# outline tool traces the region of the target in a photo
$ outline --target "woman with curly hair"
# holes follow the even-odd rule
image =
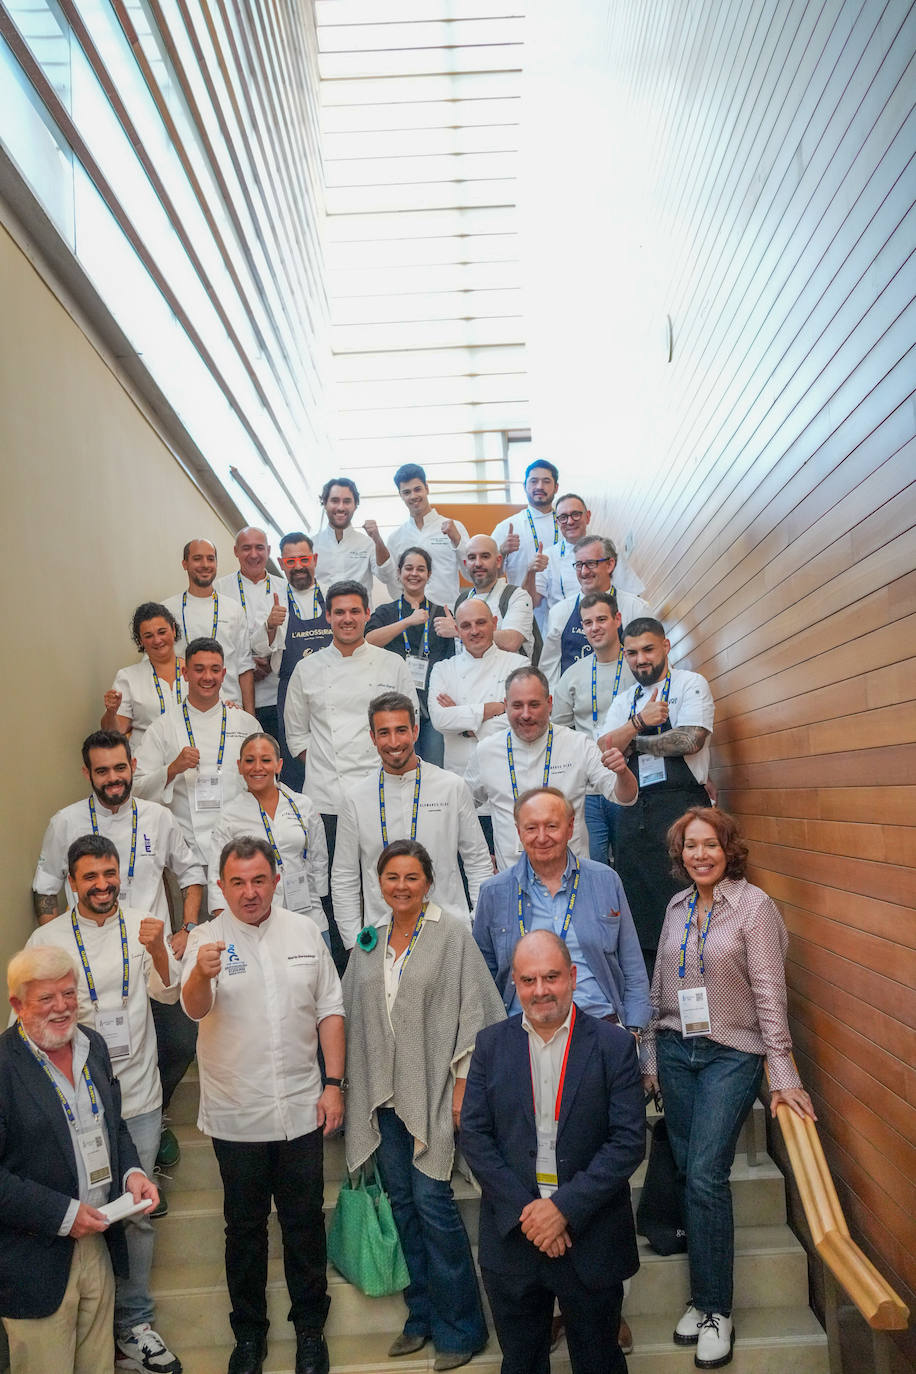
[[[692,807],[671,826],[667,840],[675,874],[691,885],[668,902],[652,984],[653,1017],[644,1037],[644,1084],[648,1092],[661,1090],[669,1136],[683,1194],[690,1272],[690,1301],[673,1334],[676,1345],[696,1345],[695,1366],[708,1370],[730,1363],[734,1341],[732,1310],[734,1232],[729,1177],[741,1127],[759,1091],[765,1059],[771,1084],[771,1112],[783,1102],[803,1117],[816,1117],[809,1095],[803,1090],[791,1053],[784,966],[788,939],[780,911],[766,893],[746,881],[747,848],[740,838],[735,819],[716,807]]]
[[[101,728],[131,735],[132,753],[136,756],[143,734],[152,722],[176,706],[180,708],[186,685],[182,676],[183,660],[176,655],[175,646],[179,633],[177,622],[171,612],[161,603],[147,602],[137,607],[131,620],[131,636],[142,659],[118,671],[111,689],[104,694],[105,711],[101,719]]]

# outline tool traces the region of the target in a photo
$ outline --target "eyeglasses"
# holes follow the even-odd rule
[[[577,574],[583,571],[593,571],[603,563],[611,561],[609,557],[597,559],[591,559],[573,562],[573,568]]]
[[[585,520],[586,516],[586,511],[570,511],[572,512],[556,513],[557,522],[562,524],[571,521],[578,521]]]
[[[285,567],[292,569],[298,567],[307,567],[313,565],[316,561],[316,555],[312,554],[311,555],[290,557],[284,557],[280,559],[281,564]]]

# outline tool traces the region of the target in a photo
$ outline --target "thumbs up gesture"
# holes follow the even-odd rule
[[[659,699],[658,687],[655,687],[646,705],[642,706],[639,713],[647,727],[656,726],[664,723],[668,718],[669,712],[667,703]]]
[[[536,554],[529,566],[529,571],[538,572],[544,571],[548,564],[548,557],[543,551],[543,544],[539,540]]]
[[[446,606],[443,615],[435,618],[433,623],[435,632],[441,637],[448,638],[458,638],[457,626],[450,608]]]
[[[287,613],[286,608],[281,605],[278,594],[274,592],[273,597],[273,605],[269,613],[267,620],[267,626],[274,629],[279,627],[285,620]]]
[[[510,522],[507,535],[500,547],[500,553],[505,556],[518,550],[520,545],[519,535],[514,532],[514,527],[512,522]]]

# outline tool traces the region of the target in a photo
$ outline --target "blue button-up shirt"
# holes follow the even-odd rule
[[[520,884],[523,894],[523,916],[527,931],[550,930],[561,937],[571,892],[576,860],[570,850],[560,887],[554,896],[532,870],[529,859],[525,858],[525,870]],[[577,900],[565,938],[570,957],[577,970],[577,980],[574,998],[577,1007],[597,1017],[603,1017],[614,1013],[616,1008],[604,994],[585,957],[576,926]],[[521,1005],[516,991],[508,1014],[522,1011]]]

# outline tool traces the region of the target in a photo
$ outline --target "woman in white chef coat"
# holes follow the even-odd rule
[[[104,695],[105,711],[101,719],[101,728],[120,732],[131,737],[132,752],[135,757],[144,732],[151,723],[169,710],[180,706],[184,697],[183,660],[176,654],[175,645],[179,633],[177,623],[169,610],[161,603],[147,602],[137,607],[132,618],[131,633],[142,659],[122,669],[117,673],[112,686]]]
[[[225,807],[214,825],[208,859],[210,909],[213,913],[225,907],[225,900],[217,884],[220,852],[228,841],[245,835],[266,839],[273,849],[281,879],[275,900],[284,908],[301,913],[315,922],[330,948],[328,925],[320,900],[328,892],[328,858],[324,825],[314,803],[306,796],[277,783],[283,764],[280,746],[272,736],[258,732],[247,737],[242,744],[237,765],[247,789]]]

